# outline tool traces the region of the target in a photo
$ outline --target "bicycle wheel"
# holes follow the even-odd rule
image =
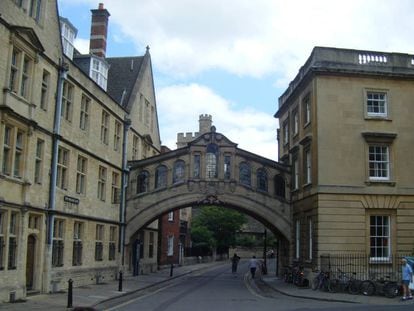
[[[348,290],[349,294],[356,294],[360,293],[361,289],[361,281],[355,280],[351,281],[348,287]]]
[[[384,295],[388,298],[395,298],[399,293],[399,287],[397,283],[393,282],[388,282],[384,287]]]
[[[375,283],[369,280],[366,280],[362,282],[361,287],[361,293],[364,295],[368,296],[372,296],[375,292]]]
[[[328,291],[332,293],[335,293],[339,291],[340,287],[339,280],[337,279],[329,279],[328,282]]]
[[[319,286],[319,279],[320,278],[316,277],[312,280],[311,288],[312,286],[312,290],[317,290]]]

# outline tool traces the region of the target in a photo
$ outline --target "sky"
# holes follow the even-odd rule
[[[273,117],[278,108],[278,100],[309,56],[315,46],[322,46],[363,50],[414,54],[414,0],[349,0],[345,1],[329,0],[128,0],[58,0],[59,14],[69,19],[78,30],[75,46],[83,53],[88,53],[91,16],[90,9],[98,9],[98,3],[102,2],[111,15],[109,19],[107,57],[136,56],[143,55],[149,45],[153,68],[159,125],[162,144],[172,149],[176,148],[177,132],[198,132],[198,120],[200,114],[211,114],[216,131],[223,134],[241,148],[273,160],[277,160],[277,137],[278,120]]]

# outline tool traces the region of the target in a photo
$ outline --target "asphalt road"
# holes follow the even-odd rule
[[[139,293],[135,296],[124,300],[114,301],[104,309],[110,311],[118,310],[127,311],[127,310],[164,311],[229,311],[233,310],[242,311],[258,310],[262,311],[289,310],[350,310],[354,311],[359,310],[411,310],[412,305],[391,306],[367,305],[321,301],[315,300],[290,297],[276,292],[257,279],[254,283],[247,279],[247,262],[241,262],[238,274],[232,274],[230,265],[216,267],[207,271],[196,273],[176,280],[172,283],[149,291]]]

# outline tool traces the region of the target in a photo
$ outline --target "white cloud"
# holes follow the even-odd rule
[[[83,54],[89,54],[89,43],[90,43],[89,39],[76,38],[74,44],[76,49],[82,53]]]
[[[198,122],[200,114],[208,114],[212,115],[213,123],[217,131],[223,134],[241,148],[268,158],[275,160],[277,159],[277,148],[275,128],[276,126],[276,119],[269,115],[253,109],[235,110],[232,104],[216,94],[210,89],[204,86],[196,84],[187,84],[169,86],[159,90],[157,99],[158,101],[158,110],[160,117],[161,136],[163,140],[163,144],[172,149],[176,148],[176,133],[198,132],[199,128]]]
[[[325,0],[306,1],[300,0],[285,1],[281,0],[208,0],[146,0],[140,1],[118,0],[109,0],[104,3],[111,14],[110,21],[119,25],[126,37],[132,38],[135,45],[143,47],[150,44],[153,58],[159,69],[165,73],[178,76],[192,75],[211,68],[219,68],[238,75],[247,75],[257,77],[271,73],[292,78],[299,66],[303,64],[313,47],[318,45],[380,50],[398,50],[407,53],[414,45],[411,36],[414,30],[414,12],[412,3],[408,0],[367,0],[363,1],[351,0],[344,2]]]

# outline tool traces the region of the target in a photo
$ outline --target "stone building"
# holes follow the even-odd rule
[[[131,245],[138,237],[142,245],[140,271],[155,270],[157,245],[150,245],[152,241],[157,241],[157,223],[150,224],[146,229],[135,233],[133,241],[124,241],[125,190],[128,161],[149,157],[159,153],[161,146],[149,48],[141,57],[109,58],[105,57],[107,24],[110,13],[101,5],[92,11],[91,44],[90,54],[81,56],[72,44],[77,30],[66,18],[59,19],[57,1],[20,1],[4,0],[0,7],[0,80],[3,92],[0,105],[0,301],[7,301],[25,297],[28,292],[51,292],[64,289],[70,277],[76,286],[115,278],[122,268],[126,273],[134,271],[137,253]]]
[[[296,261],[317,267],[320,255],[340,253],[361,253],[367,255],[369,264],[392,264],[392,254],[412,253],[414,248],[414,164],[410,160],[414,137],[413,106],[414,82],[414,55],[318,47],[314,47],[310,56],[288,88],[279,98],[279,106],[275,116],[279,121],[278,139],[279,147],[279,161],[292,166],[290,185],[293,214],[292,242],[293,246],[291,255]]]

